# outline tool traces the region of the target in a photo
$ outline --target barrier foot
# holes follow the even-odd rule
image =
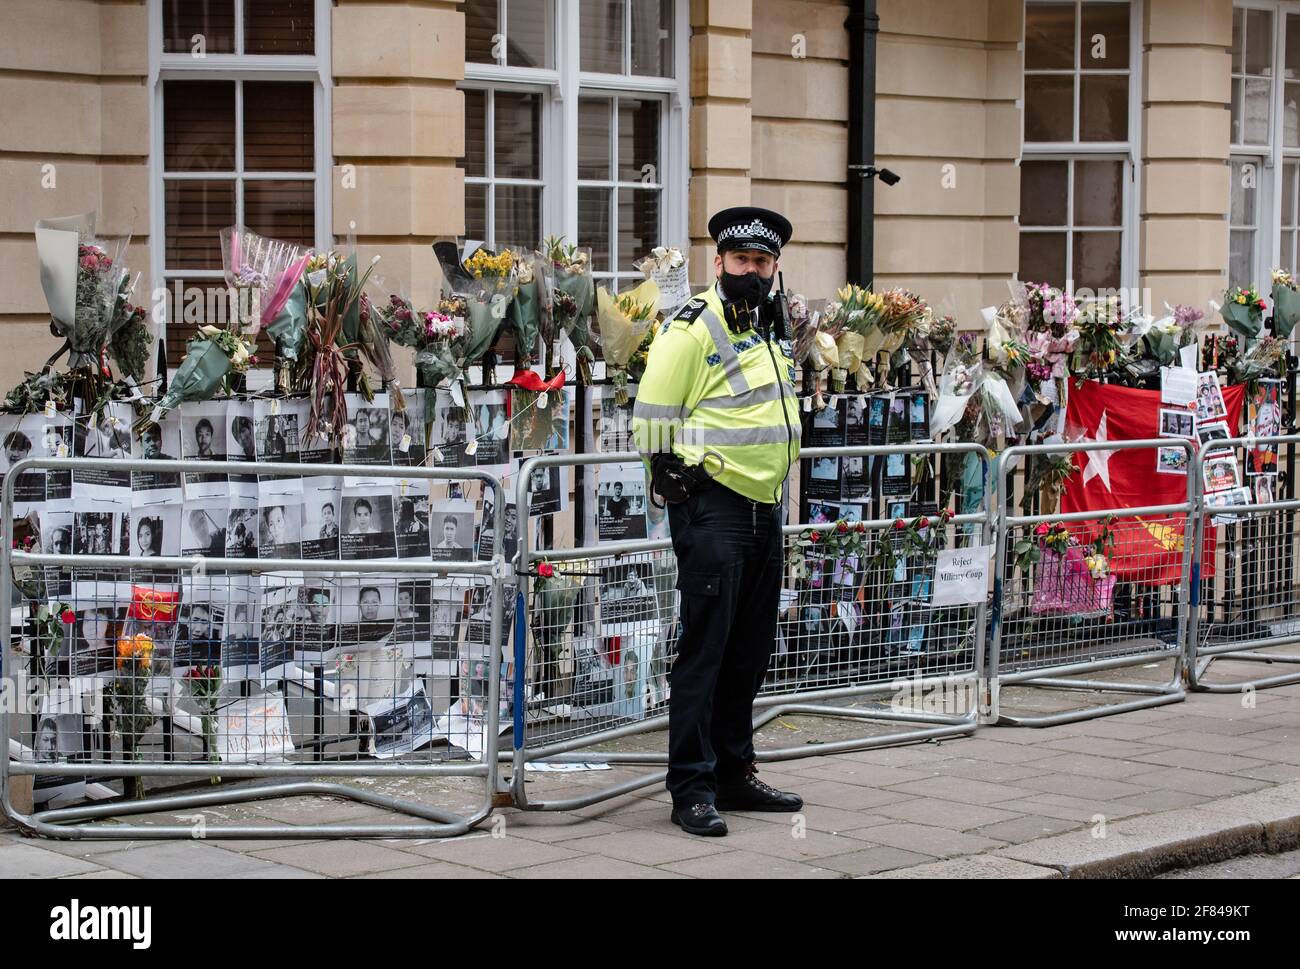
[[[1019,716],[999,714],[996,722],[997,726],[1011,726],[1041,728],[1076,722],[1179,702],[1186,700],[1186,692],[1181,688],[1166,687],[1156,694],[1139,699],[1110,704],[1104,704],[1060,713],[1035,716]],[[1107,689],[1119,692],[1152,692],[1149,690],[1134,690],[1130,684],[1111,684]],[[1089,689],[1099,688],[1094,686]]]
[[[1242,651],[1217,654],[1199,659],[1195,666],[1195,675],[1191,677],[1190,687],[1196,692],[1226,694],[1300,683],[1300,672],[1285,673],[1248,680],[1223,683],[1205,683],[1202,678],[1215,660],[1228,659],[1250,662],[1288,664],[1300,664],[1300,655],[1273,655],[1250,651]]]
[[[434,807],[330,782],[295,782],[226,789],[211,792],[148,797],[140,800],[42,811],[26,816],[11,815],[17,823],[38,835],[55,839],[124,840],[310,839],[347,838],[439,838],[461,836],[492,813],[488,804],[468,818]],[[106,819],[139,814],[185,811],[297,796],[332,796],[399,813],[430,823],[418,824],[261,825],[209,825],[200,817],[191,825],[135,825],[110,822]],[[69,824],[79,821],[96,821],[101,823]]]

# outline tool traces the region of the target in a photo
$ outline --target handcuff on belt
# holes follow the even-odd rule
[[[687,465],[677,455],[670,453],[655,454],[651,459],[652,479],[652,491],[660,495],[667,504],[679,504],[688,500],[695,494],[709,487],[725,467],[725,458],[715,450],[706,450],[700,465]],[[718,462],[717,470],[711,474],[706,464],[711,456]]]

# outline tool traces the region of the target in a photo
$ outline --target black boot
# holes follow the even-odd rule
[[[802,798],[795,794],[778,791],[757,778],[757,768],[751,764],[739,779],[719,782],[716,809],[726,811],[743,811],[791,813],[801,810],[803,806]]]
[[[705,803],[698,803],[687,807],[674,808],[671,817],[672,821],[688,833],[708,837],[719,837],[727,835],[728,831],[726,823],[717,812],[713,805]]]

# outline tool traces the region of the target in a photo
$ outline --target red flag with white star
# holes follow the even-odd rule
[[[1185,503],[1188,483],[1186,474],[1160,470],[1158,452],[1152,448],[1102,450],[1076,452],[1073,457],[1077,470],[1066,482],[1060,508],[1067,513]],[[1087,381],[1070,387],[1064,435],[1068,441],[1121,441],[1159,438],[1160,434],[1160,411],[1174,406],[1162,403],[1160,392],[1108,385]],[[1117,544],[1110,556],[1110,571],[1121,579],[1149,585],[1175,584],[1180,581],[1185,532],[1185,515],[1177,513],[1153,516],[1117,517],[1111,526]],[[1239,430],[1245,385],[1222,387],[1227,426],[1234,437]],[[1206,528],[1202,575],[1213,575],[1214,528]],[[1084,522],[1069,526],[1082,542],[1092,541],[1100,530],[1101,522]]]

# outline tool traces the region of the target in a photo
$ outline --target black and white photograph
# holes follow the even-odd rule
[[[562,511],[567,505],[566,468],[561,466],[543,466],[533,468],[529,474],[528,493],[528,507],[530,516],[540,516]]]
[[[864,510],[864,506],[860,504],[841,504],[838,508],[838,520],[842,520],[849,523],[855,523],[863,520]]]
[[[225,418],[226,406],[224,402],[203,401],[187,405],[180,413],[180,449],[182,458],[187,461],[223,462],[227,457],[228,426]],[[184,477],[184,491],[186,500],[225,496],[229,493],[225,474],[185,472]]]
[[[599,595],[600,615],[603,635],[620,635],[618,627],[628,626],[623,632],[632,631],[637,623],[656,622],[657,616],[654,589],[653,564],[649,562],[630,562],[601,568]]]
[[[1197,430],[1197,436],[1202,446],[1218,440],[1228,440],[1231,435],[1226,421],[1221,420],[1202,423],[1198,423]]]
[[[1176,437],[1192,439],[1197,438],[1197,415],[1191,411],[1179,408],[1160,408],[1159,413],[1159,437]]]
[[[71,676],[109,676],[115,673],[116,643],[126,615],[126,606],[119,606],[108,594],[96,598],[77,601],[74,605],[76,624],[72,638],[69,671]]]
[[[264,681],[271,679],[294,661],[295,646],[294,631],[297,608],[297,588],[289,585],[277,585],[262,589],[259,637],[259,665]]]
[[[429,558],[432,527],[431,519],[428,480],[414,479],[398,481],[393,503],[396,518],[394,527],[398,558]]]
[[[173,412],[157,423],[151,423],[132,436],[132,458],[138,460],[177,460],[180,437],[180,418]],[[180,500],[181,474],[174,472],[132,471],[132,492],[166,492],[174,495],[175,500]]]
[[[313,401],[303,398],[283,399],[281,415],[295,419],[299,434],[299,462],[304,463],[335,463],[336,457],[332,441],[327,434],[310,435],[307,431]],[[332,395],[326,395],[326,407],[332,399]]]
[[[888,398],[886,444],[906,444],[911,442],[911,425],[909,411],[910,394],[898,393]]]
[[[890,454],[885,457],[881,489],[884,496],[891,497],[904,497],[909,496],[911,491],[910,474],[907,454]]]
[[[393,642],[405,644],[413,644],[414,648],[407,651],[408,658],[430,658],[431,620],[431,580],[427,578],[398,580],[396,588],[396,607],[394,623]]]
[[[226,533],[229,516],[229,500],[222,496],[184,502],[181,518],[181,554],[187,557],[199,556],[217,558],[225,557],[226,551]]]
[[[227,401],[225,418],[227,429],[227,461],[256,463],[256,439],[253,401]],[[246,475],[230,475],[229,480],[229,493],[233,496],[257,498],[257,475],[253,473]]]
[[[38,456],[52,458],[71,458],[74,433],[71,417],[59,412],[55,418],[45,418],[42,422],[40,440],[36,443],[39,452]],[[45,500],[49,502],[66,501],[72,497],[71,471],[50,469],[46,473],[46,493]]]
[[[134,507],[130,517],[130,555],[143,558],[180,556],[182,548],[182,520],[184,509],[180,503],[168,503]]]
[[[449,660],[457,657],[461,625],[464,612],[465,591],[463,586],[444,581],[433,583],[431,600],[430,637],[432,660]]]
[[[629,635],[621,638],[617,664],[614,669],[614,699],[609,714],[615,718],[639,720],[645,716],[647,679],[651,651],[655,638],[647,635]]]
[[[337,582],[324,576],[311,574],[305,576],[303,584],[297,588],[297,606],[294,629],[295,659],[304,662],[321,662],[327,653],[339,645],[337,619],[334,605],[337,594]]]
[[[364,575],[341,578],[338,588],[339,600],[337,609],[340,625],[340,642],[349,645],[373,644],[392,636],[396,617],[396,584],[391,578]]]
[[[468,440],[466,408],[456,402],[449,390],[425,391],[435,394],[433,419],[428,431],[429,449],[429,465],[437,467],[458,467],[471,466],[475,463],[473,457],[466,454],[466,447]]]
[[[541,402],[541,394],[531,391],[515,390],[511,392],[511,415],[510,448],[515,451],[566,451],[569,445],[569,429],[570,395],[567,389],[546,392],[544,408]]]
[[[381,708],[370,712],[372,730],[370,753],[378,759],[387,759],[416,751],[432,743],[436,726],[433,710],[422,683],[416,681],[403,695],[385,703]]]
[[[847,397],[834,395],[828,398],[827,406],[813,414],[811,431],[807,446],[812,447],[839,447],[845,445],[845,436],[847,405]]]
[[[863,394],[848,396],[845,400],[845,446],[866,446],[869,442],[869,432],[867,399]]]
[[[924,392],[914,392],[908,402],[908,413],[910,438],[914,442],[928,442],[931,437],[930,433],[929,398]]]
[[[871,462],[869,458],[859,455],[841,458],[842,473],[842,498],[860,501],[869,500],[872,494],[871,469]]]
[[[478,532],[476,558],[480,561],[491,560],[498,551],[498,544],[495,529],[494,500],[491,492],[484,492],[482,519]],[[507,501],[504,510],[504,524],[505,538],[500,550],[505,560],[510,561],[516,556],[518,540],[518,528],[517,507],[513,501]]]
[[[423,390],[408,390],[401,394],[406,407],[402,410],[391,409],[389,437],[392,465],[418,467],[424,465],[426,457]],[[390,406],[393,397],[390,393]]]
[[[229,504],[226,531],[226,557],[258,559],[258,541],[260,534],[260,514],[256,500],[242,497],[232,497]]]
[[[116,555],[125,554],[122,540],[123,522],[130,516],[120,512],[93,510],[79,510],[74,513],[73,540],[73,555]]]
[[[1277,501],[1277,491],[1276,487],[1277,475],[1269,475],[1261,474],[1252,476],[1248,479],[1253,491],[1253,497],[1255,504],[1268,504]]]
[[[318,560],[338,559],[340,555],[340,539],[342,516],[342,480],[337,477],[316,477],[303,479],[303,501],[301,549],[303,559]]]
[[[254,400],[254,418],[255,452],[258,462],[273,462],[298,463],[300,459],[299,415],[287,409],[281,399],[260,399]]]
[[[508,462],[511,445],[511,425],[507,412],[506,392],[502,391],[470,391],[469,400],[473,419],[470,423],[468,431],[475,443],[473,461],[476,466],[501,466]]]
[[[55,703],[47,699],[36,719],[35,734],[32,741],[34,760],[39,764],[64,764],[81,760],[84,753],[85,716],[78,712],[65,712],[75,701]],[[42,807],[82,798],[85,794],[86,778],[55,774],[39,774],[33,775],[32,796],[34,802]]]
[[[872,446],[880,446],[886,444],[890,397],[881,395],[867,397],[868,425],[868,444]]]
[[[108,403],[100,412],[78,417],[74,425],[74,456],[118,460],[131,458],[131,426],[134,416],[129,403]],[[130,504],[131,475],[129,471],[80,468],[73,472],[73,499],[79,502],[85,500],[102,500]],[[7,443],[3,452],[9,451]]]
[[[266,499],[258,507],[258,558],[296,559],[301,557],[301,535],[303,507],[301,494]]]
[[[47,508],[40,511],[38,517],[41,541],[41,551],[46,554],[55,555],[70,555],[73,551],[74,512],[70,510],[55,510]]]
[[[343,489],[340,544],[341,558],[346,561],[397,557],[393,513],[393,503],[391,490],[379,491],[375,489]]]
[[[637,385],[631,383],[627,388],[627,403],[620,405],[616,402],[618,390],[615,386],[601,386],[600,413],[598,423],[598,446],[600,451],[606,453],[615,453],[636,450],[632,435],[632,414],[635,403]]]
[[[647,512],[646,477],[643,465],[639,461],[630,463],[604,464],[595,466],[598,477],[597,498],[597,535],[600,542],[644,539],[647,535]]]
[[[173,668],[178,671],[198,666],[221,666],[221,650],[225,612],[225,604],[213,598],[219,590],[224,592],[224,586],[216,587],[210,582],[196,582],[186,589],[185,598],[179,609],[179,622],[173,655]]]
[[[348,421],[343,434],[342,458],[344,464],[377,465],[388,465],[391,461],[389,441],[389,414],[387,394],[376,394],[373,401],[367,402],[361,394],[347,394]]]
[[[255,576],[240,575],[231,577],[224,621],[221,663],[223,678],[228,680],[258,675],[260,650],[258,631],[260,620],[259,612],[260,584]]]
[[[469,561],[473,555],[474,510],[472,503],[465,501],[444,501],[431,503],[429,515],[428,528],[431,535],[431,556],[434,561]]]
[[[813,459],[807,490],[807,498],[837,501],[841,496],[840,459],[836,457],[819,457]]]
[[[20,418],[5,415],[0,420],[0,430],[3,434],[3,439],[4,475],[20,462],[29,458],[42,457],[41,436],[45,418],[40,414],[30,414]],[[13,497],[16,516],[20,517],[46,500],[46,472],[42,470],[22,472],[14,484]]]

